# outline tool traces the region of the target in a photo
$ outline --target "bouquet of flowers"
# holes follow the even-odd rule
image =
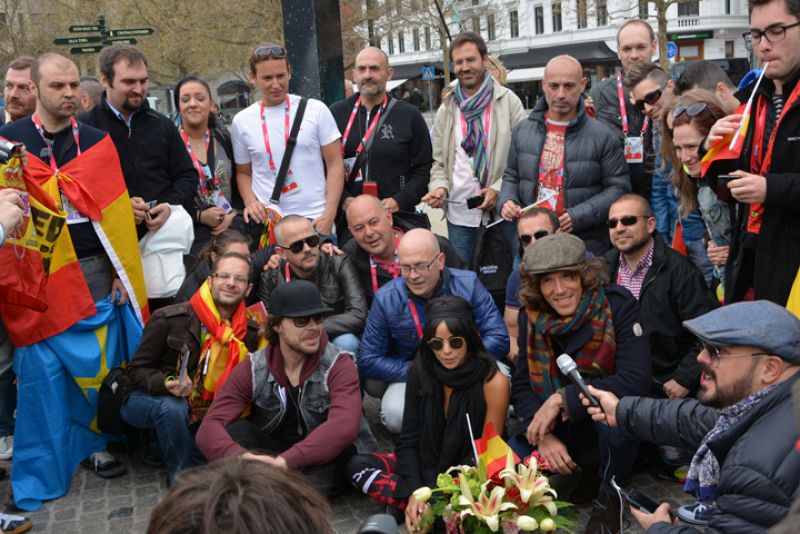
[[[417,502],[426,503],[434,493],[441,493],[442,497],[433,500],[426,515],[422,517],[418,526],[420,532],[426,532],[432,527],[437,517],[442,518],[447,534],[484,534],[500,532],[507,534],[516,534],[520,532],[552,532],[558,529],[571,533],[577,523],[559,514],[560,510],[571,507],[570,503],[556,501],[557,494],[549,485],[548,478],[541,473],[537,456],[533,455],[515,467],[513,454],[509,451],[506,458],[506,467],[493,477],[487,477],[486,464],[481,458],[476,466],[456,466],[437,476],[437,488],[422,487],[416,490],[414,496]]]

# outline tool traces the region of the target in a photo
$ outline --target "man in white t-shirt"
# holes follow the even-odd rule
[[[262,99],[235,115],[231,128],[237,184],[245,206],[244,213],[245,220],[263,223],[266,217],[266,204],[270,201],[289,135],[301,97],[287,93],[291,72],[285,48],[270,43],[257,46],[249,58],[250,80],[262,93]],[[321,234],[330,235],[344,183],[344,170],[339,142],[340,132],[330,112],[323,102],[309,98],[280,197],[280,211],[283,215],[296,214],[312,219],[316,230]]]

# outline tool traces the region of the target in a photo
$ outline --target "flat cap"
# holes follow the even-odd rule
[[[573,234],[565,233],[556,233],[536,240],[525,251],[522,262],[524,271],[530,274],[539,274],[556,271],[574,269],[586,258],[586,249],[582,240]]]
[[[761,349],[768,354],[777,356],[790,363],[800,364],[800,319],[784,308],[770,301],[760,300],[748,302],[741,302],[723,306],[693,319],[683,322],[684,326],[702,341],[711,344],[729,346],[753,346]]]

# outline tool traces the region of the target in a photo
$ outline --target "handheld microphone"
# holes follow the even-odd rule
[[[601,408],[599,401],[594,396],[589,393],[588,388],[579,371],[575,362],[568,354],[564,353],[557,358],[557,365],[562,374],[568,376],[574,384],[578,387],[581,392],[589,401],[592,407]]]

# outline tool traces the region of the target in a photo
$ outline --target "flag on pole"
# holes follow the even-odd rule
[[[496,474],[506,467],[506,458],[509,452],[513,455],[514,463],[519,463],[520,459],[507,444],[497,433],[491,421],[488,421],[484,429],[482,436],[474,441],[475,447],[479,460],[483,462],[486,466],[486,471],[487,479],[491,479]]]

